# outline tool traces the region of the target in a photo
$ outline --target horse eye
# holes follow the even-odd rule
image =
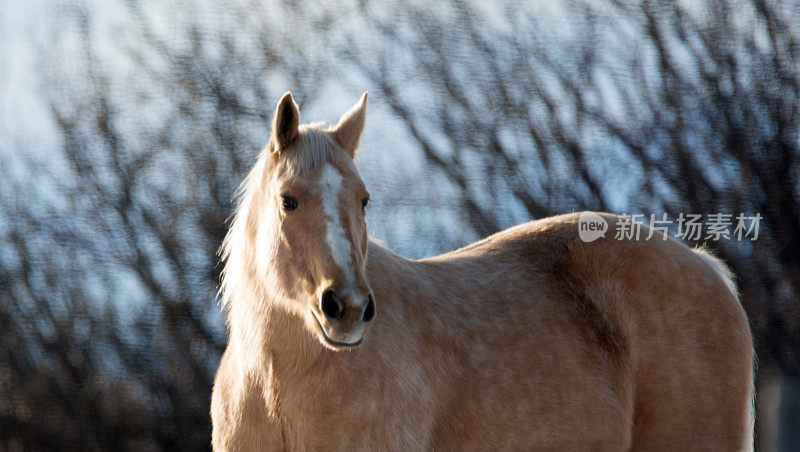
[[[286,211],[290,211],[295,210],[298,206],[298,200],[293,197],[286,195],[282,195],[282,208]]]

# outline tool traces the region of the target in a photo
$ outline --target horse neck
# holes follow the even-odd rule
[[[243,372],[254,372],[259,373],[280,372],[283,380],[290,379],[294,376],[304,374],[321,359],[324,351],[316,339],[311,336],[298,316],[289,312],[278,303],[269,301],[260,312],[248,309],[232,313],[230,322],[231,338],[235,343]]]

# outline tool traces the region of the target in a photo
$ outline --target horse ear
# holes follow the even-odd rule
[[[353,158],[359,145],[361,136],[365,123],[367,100],[367,92],[364,92],[356,105],[343,115],[337,125],[331,131],[331,135]]]
[[[273,150],[278,153],[292,145],[298,136],[299,118],[299,110],[293,99],[291,92],[287,91],[282,97],[278,103],[273,121],[272,131],[276,146]]]

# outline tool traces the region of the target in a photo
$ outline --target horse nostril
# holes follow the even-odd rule
[[[326,290],[322,295],[320,307],[323,313],[329,318],[334,320],[338,318],[341,311],[337,298],[336,293],[332,290]]]
[[[374,318],[375,314],[375,305],[374,300],[372,295],[369,295],[369,300],[364,312],[363,317],[364,322],[368,322],[372,320]]]

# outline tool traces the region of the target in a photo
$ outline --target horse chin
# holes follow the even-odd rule
[[[341,341],[331,338],[316,315],[312,312],[311,316],[313,317],[319,339],[323,346],[334,351],[351,350],[359,346],[363,341],[363,335],[354,341]]]

